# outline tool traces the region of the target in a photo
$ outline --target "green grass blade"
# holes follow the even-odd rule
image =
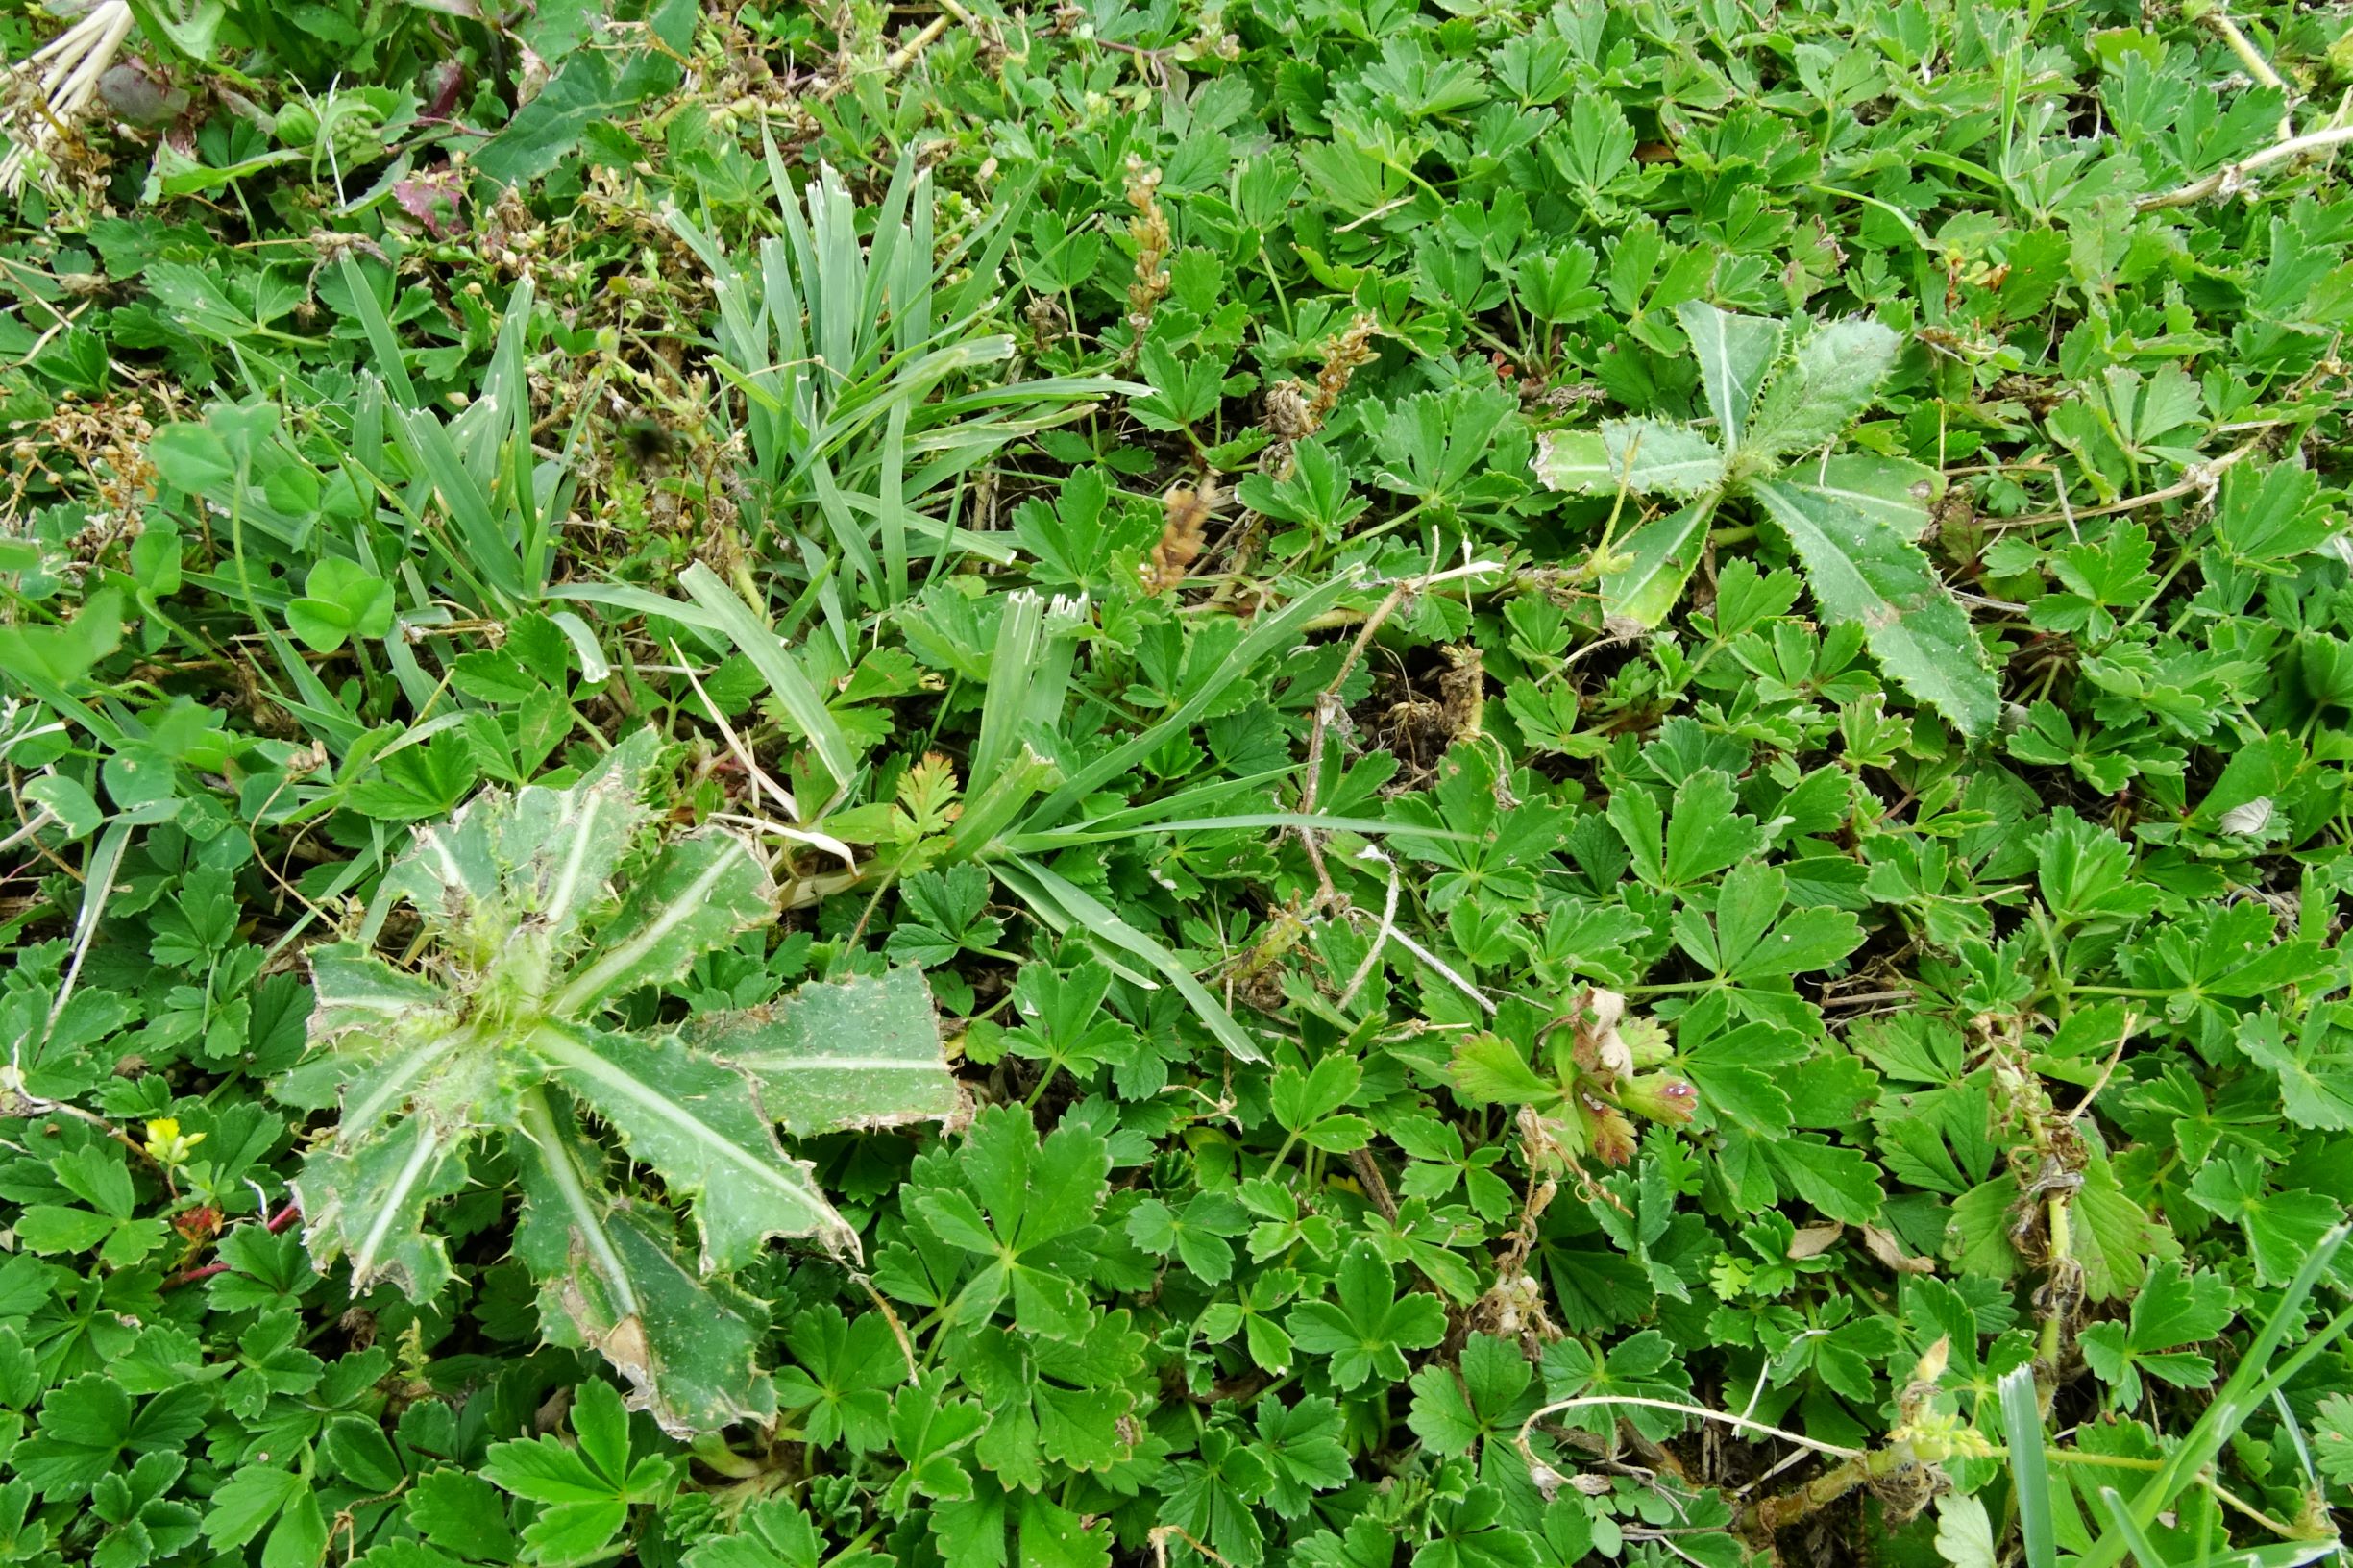
[[[2208,1464],[2260,1405],[2353,1325],[2353,1309],[2339,1314],[2290,1356],[2274,1364],[2273,1360],[2292,1326],[2299,1321],[2303,1302],[2329,1268],[2353,1228],[2341,1223],[2325,1235],[2287,1287],[2272,1313],[2243,1352],[2230,1378],[2130,1504],[2132,1515],[2143,1526],[2155,1519]],[[2108,1531],[2079,1561],[2078,1568],[2113,1568],[2127,1548],[2122,1535]]]
[[[1278,612],[1261,617],[1218,669],[1174,711],[1078,772],[1041,803],[1025,824],[1034,832],[1057,825],[1080,800],[1103,783],[1126,772],[1175,735],[1189,729],[1234,682],[1252,673],[1259,664],[1279,649],[1295,647],[1306,634],[1307,625],[1360,582],[1357,573],[1340,574],[1299,596]]]
[[[472,472],[442,423],[429,411],[403,412],[400,423],[413,459],[454,527],[463,558],[477,570],[499,603],[494,608],[510,612],[527,600],[516,536],[500,525],[490,494]]]
[[[702,608],[759,670],[840,792],[855,778],[856,763],[848,743],[816,688],[783,642],[738,595],[704,565],[697,561],[682,573],[679,580],[694,602]]]
[[[1334,817],[1315,814],[1270,812],[1149,821],[1111,828],[1082,827],[1013,834],[1004,841],[1007,850],[1026,854],[1080,845],[1117,842],[1154,834],[1207,831],[1287,829],[1357,833],[1370,837],[1395,831],[1397,824],[1379,820]],[[1467,840],[1470,834],[1416,829],[1416,837]]]
[[[415,409],[421,403],[401,354],[397,334],[367,283],[354,257],[348,253],[341,258],[340,266],[351,301],[375,357],[371,369],[381,378],[404,409]]]
[[[1078,925],[1102,943],[1139,958],[1174,986],[1212,1033],[1239,1060],[1262,1064],[1267,1058],[1219,1000],[1165,946],[1132,926],[1091,894],[1037,862],[1015,856],[989,861],[989,869],[1057,932]]]
[[[837,547],[850,560],[870,593],[879,595],[883,587],[884,570],[866,535],[866,530],[846,499],[823,455],[813,455],[809,470],[821,509]]]
[[[1998,1397],[2027,1568],[2056,1568],[2057,1555],[2051,1484],[2045,1446],[2046,1438],[2032,1362],[2015,1368],[1998,1380]]]
[[[877,481],[876,496],[890,606],[905,603],[910,597],[909,571],[908,516],[904,499],[905,442],[907,415],[905,404],[895,404],[888,418]]]
[[[967,775],[975,790],[998,777],[1020,740],[1021,722],[1030,710],[1024,697],[1041,665],[1045,600],[1039,593],[1023,590],[1009,595],[1003,602],[983,698],[979,733],[968,759]]]
[[[637,615],[662,617],[713,635],[713,648],[723,647],[726,629],[721,619],[694,603],[684,602],[628,583],[570,583],[550,589],[546,597],[552,600],[568,600],[603,605]]]
[[[2148,1538],[2145,1531],[2133,1518],[2129,1507],[2116,1488],[2103,1486],[2098,1494],[2119,1533],[2123,1536],[2141,1568],[2170,1568],[2169,1562]]]

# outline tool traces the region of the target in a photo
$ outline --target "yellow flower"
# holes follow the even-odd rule
[[[144,1151],[160,1165],[174,1165],[184,1163],[195,1146],[205,1140],[207,1135],[200,1133],[183,1136],[178,1119],[165,1117],[149,1120],[145,1123],[147,1138]]]

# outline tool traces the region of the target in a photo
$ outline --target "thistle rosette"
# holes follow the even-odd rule
[[[619,998],[679,979],[699,956],[773,917],[775,889],[748,840],[725,830],[648,843],[654,816],[642,799],[660,743],[649,730],[627,739],[570,788],[488,792],[417,839],[387,874],[386,894],[414,908],[422,930],[415,968],[398,968],[353,942],[315,948],[309,1055],[281,1086],[290,1102],[342,1112],[331,1138],[306,1156],[297,1186],[308,1246],[321,1265],[347,1260],[355,1291],[386,1280],[422,1302],[453,1277],[446,1243],[431,1225],[435,1204],[468,1185],[470,1149],[497,1138],[512,1156],[522,1195],[513,1251],[538,1282],[543,1331],[551,1342],[601,1352],[632,1383],[636,1404],[676,1433],[773,1417],[776,1397],[755,1357],[766,1317],[727,1281],[776,1237],[815,1237],[832,1252],[856,1255],[858,1237],[778,1137],[953,1118],[964,1102],[940,1047],[928,988],[916,969],[809,987],[767,1008],[700,1017],[685,1027],[617,1028],[600,1019]]]

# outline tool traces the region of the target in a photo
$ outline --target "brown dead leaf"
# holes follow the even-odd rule
[[[1788,1247],[1785,1257],[1794,1261],[1813,1258],[1825,1252],[1842,1237],[1846,1227],[1841,1222],[1832,1222],[1805,1227],[1798,1230]]]
[[[1930,1258],[1907,1255],[1899,1239],[1890,1232],[1879,1226],[1867,1224],[1862,1228],[1865,1245],[1872,1255],[1892,1270],[1900,1273],[1929,1274],[1935,1272],[1935,1262]]]

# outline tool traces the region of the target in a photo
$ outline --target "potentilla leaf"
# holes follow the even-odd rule
[[[522,1534],[530,1561],[551,1568],[593,1560],[623,1528],[632,1506],[663,1503],[675,1491],[678,1462],[657,1455],[631,1461],[626,1414],[620,1395],[608,1384],[592,1380],[581,1384],[571,1415],[577,1445],[566,1446],[549,1435],[499,1443],[489,1449],[483,1473],[501,1487],[542,1506]]]
[[[1440,1298],[1421,1291],[1397,1297],[1393,1271],[1369,1242],[1359,1242],[1341,1259],[1336,1277],[1336,1300],[1307,1302],[1293,1308],[1286,1324],[1298,1349],[1330,1356],[1333,1384],[1345,1391],[1376,1375],[1390,1383],[1405,1381],[1408,1370],[1404,1353],[1435,1345],[1445,1335],[1446,1312]]]
[[[2287,1118],[2302,1127],[2341,1131],[2353,1127],[2353,1032],[2345,1028],[2345,1009],[2339,1003],[2312,1009],[2291,1039],[2284,1021],[2268,1011],[2243,1020],[2235,1037],[2237,1045],[2256,1065],[2278,1079]]]
[[[1088,1128],[1066,1121],[1042,1142],[1025,1108],[1002,1105],[982,1112],[959,1151],[958,1168],[970,1192],[946,1188],[915,1193],[907,1203],[941,1240],[986,1261],[947,1309],[950,1321],[968,1325],[986,1323],[1010,1294],[1017,1323],[1024,1332],[1067,1341],[1083,1338],[1093,1321],[1086,1292],[1091,1251],[1103,1233],[1092,1222],[1105,1191],[1111,1156],[1104,1139]]]
[[[2206,1387],[2217,1371],[2212,1359],[2182,1347],[2216,1337],[2236,1316],[2236,1298],[2226,1279],[2169,1263],[2153,1271],[2132,1302],[2128,1321],[2109,1320],[2086,1325],[2079,1337],[2087,1362],[2110,1389],[2112,1404],[2128,1408],[2139,1401],[2144,1376],[2179,1387]]]

